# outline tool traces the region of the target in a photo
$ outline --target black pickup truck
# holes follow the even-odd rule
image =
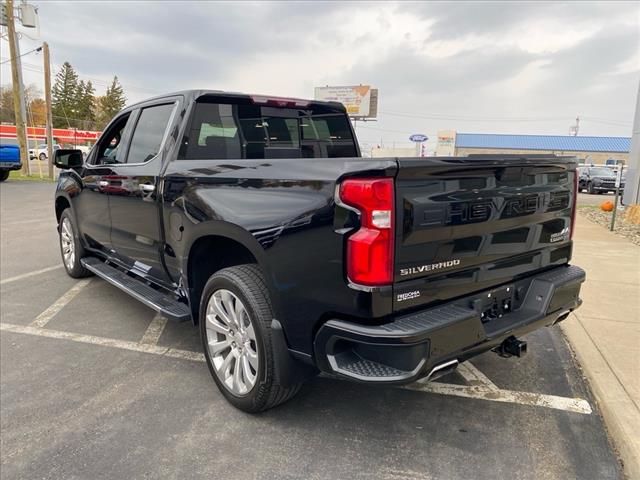
[[[434,158],[362,158],[350,121],[342,104],[211,91],[186,91],[155,98],[126,108],[113,119],[86,159],[77,150],[57,150],[54,161],[62,170],[54,199],[63,263],[72,278],[96,274],[172,320],[198,324],[208,367],[221,392],[235,406],[251,413],[268,409],[293,397],[304,380],[321,371],[347,379],[382,384],[407,383],[448,373],[461,362],[490,349],[504,356],[525,354],[527,344],[517,336],[559,322],[580,305],[579,291],[586,274],[570,264],[576,199],[576,160],[554,156],[481,156]]]

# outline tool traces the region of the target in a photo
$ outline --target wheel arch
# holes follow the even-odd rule
[[[269,279],[271,278],[262,248],[252,236],[253,243],[235,235],[231,235],[227,233],[203,234],[193,239],[190,245],[184,267],[185,280],[189,291],[189,299],[194,323],[198,323],[200,301],[203,289],[210,276],[221,269],[242,264],[256,264],[262,269],[272,301],[274,311],[278,311],[276,294]]]
[[[58,195],[55,200],[55,212],[57,223],[59,224],[61,216],[64,210],[70,208],[68,209],[72,209],[70,200],[64,195]]]

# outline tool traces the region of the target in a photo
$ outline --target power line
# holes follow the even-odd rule
[[[150,89],[120,82],[123,87],[128,90],[141,91],[143,92],[156,94],[161,93],[159,90]],[[92,81],[93,84],[106,87],[110,87],[112,83],[109,81],[79,74],[80,79],[88,80]],[[26,63],[22,63],[23,69],[27,70],[34,73],[44,73],[44,69],[40,66],[35,64]],[[61,65],[52,63],[52,67],[58,70],[61,68]],[[1,58],[7,58],[5,57],[0,57]]]
[[[398,130],[388,129],[376,127],[362,126],[358,126],[358,130],[360,129],[373,130],[386,132],[395,133],[399,133],[404,134],[411,135],[411,132]]]
[[[26,55],[36,51],[38,52],[42,50],[42,46],[39,46],[18,56],[18,58],[22,57]],[[2,65],[6,63],[8,63],[13,59],[11,58],[10,57],[5,60],[1,62],[0,61],[0,65]]]
[[[632,127],[632,122],[617,120],[598,119],[597,117],[588,117],[582,116],[581,118],[592,122],[597,123],[614,126]]]
[[[401,117],[435,120],[469,121],[516,122],[540,122],[558,120],[566,120],[565,116],[543,117],[492,117],[488,116],[476,117],[456,115],[446,114],[440,114],[422,115],[409,113],[393,112],[389,111],[383,112],[381,110],[380,114],[385,115]],[[583,116],[582,118],[597,123],[621,126],[631,126],[631,122],[620,120],[603,119],[596,117]]]
[[[435,120],[469,121],[489,121],[500,122],[504,121],[515,122],[531,122],[542,121],[563,120],[567,117],[539,117],[535,118],[517,117],[474,117],[445,114],[420,115],[407,113],[393,112],[387,111],[385,112],[379,112],[380,114],[392,116],[411,118]]]

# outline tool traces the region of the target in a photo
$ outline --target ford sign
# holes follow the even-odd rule
[[[428,138],[426,135],[422,134],[414,134],[409,137],[410,141],[418,143],[420,143],[424,142],[428,140]]]

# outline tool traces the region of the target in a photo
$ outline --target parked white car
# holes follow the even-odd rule
[[[29,149],[29,156],[30,160],[38,159],[42,161],[47,160],[47,144],[39,144],[36,149]],[[54,144],[52,149],[57,150],[62,147],[58,144]]]

